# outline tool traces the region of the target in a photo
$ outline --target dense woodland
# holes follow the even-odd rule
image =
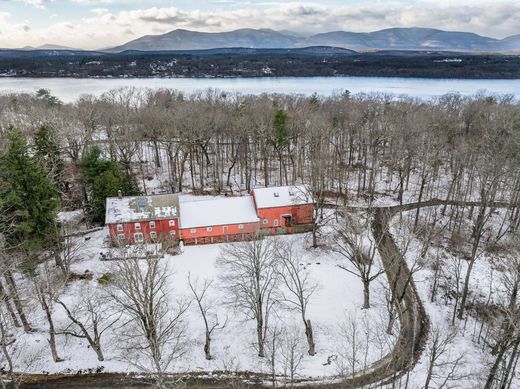
[[[327,98],[280,95],[245,96],[209,91],[191,96],[167,90],[122,89],[109,92],[98,98],[86,95],[72,104],[63,104],[44,90],[35,95],[5,95],[0,97],[0,197],[3,277],[0,286],[6,311],[0,323],[0,336],[7,345],[7,321],[31,331],[23,296],[17,293],[18,273],[26,274],[34,282],[42,309],[47,312],[53,360],[60,361],[53,343],[51,301],[66,306],[55,297],[52,278],[57,276],[41,263],[50,258],[63,277],[69,274],[67,235],[56,220],[57,211],[83,208],[90,227],[102,224],[104,216],[104,198],[122,189],[126,194],[176,192],[244,194],[257,186],[306,184],[314,194],[318,208],[313,234],[313,246],[329,246],[346,258],[345,269],[358,275],[365,289],[365,309],[370,309],[370,283],[382,273],[372,268],[378,242],[372,240],[368,249],[360,231],[369,228],[373,209],[390,204],[403,205],[418,203],[396,218],[398,224],[393,226],[399,248],[406,253],[413,239],[420,242],[420,253],[412,259],[412,274],[416,266],[431,269],[431,303],[449,300],[453,311],[450,324],[475,322],[474,339],[491,358],[480,381],[483,388],[513,388],[520,354],[520,312],[518,297],[520,281],[520,105],[512,97],[448,95],[428,102],[387,96],[343,94]],[[440,358],[451,346],[452,338],[432,329],[428,345],[423,345],[431,368],[424,387],[453,387],[456,377],[457,360],[451,361],[439,381]],[[471,291],[474,265],[485,257],[499,268],[500,299],[477,295]],[[401,286],[390,286],[388,333],[401,313],[393,311]],[[332,219],[346,221],[332,239],[324,232],[333,215]],[[234,264],[228,259],[248,257],[230,248],[221,261],[226,267]],[[288,248],[273,247],[270,257],[291,258]],[[118,265],[122,275],[138,272],[131,263]],[[348,214],[355,206],[365,209],[367,220]],[[258,341],[264,357],[271,350],[260,335]],[[314,346],[311,329],[305,327],[311,356]],[[93,348],[102,354],[100,343],[91,338]],[[117,284],[125,300],[125,282]],[[239,273],[230,272],[230,285]],[[160,188],[148,184],[159,178]],[[452,256],[439,257],[440,249]],[[300,309],[305,323],[305,306]]]
[[[95,52],[17,51],[0,51],[0,75],[11,77],[209,77],[266,77],[351,76],[402,77],[495,79],[517,79],[520,75],[520,58],[516,55],[505,55],[499,54],[485,55],[445,52],[384,51],[373,53],[357,53],[344,49],[325,47],[286,50],[280,49],[220,49],[185,52],[125,52],[116,54]]]

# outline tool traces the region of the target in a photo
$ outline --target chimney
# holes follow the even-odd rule
[[[122,199],[123,195],[122,191],[120,190],[118,190],[118,198],[121,199]]]

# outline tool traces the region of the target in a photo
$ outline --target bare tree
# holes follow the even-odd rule
[[[56,337],[57,333],[55,327],[53,316],[54,310],[54,302],[60,290],[65,285],[65,279],[62,274],[56,272],[50,268],[50,264],[46,261],[39,267],[37,275],[33,279],[34,290],[41,307],[45,313],[48,324],[48,332],[49,336],[48,341],[54,362],[62,362],[63,360],[58,354],[56,343]]]
[[[138,368],[152,374],[158,387],[166,387],[166,373],[172,363],[183,355],[185,351],[185,327],[183,321],[183,315],[189,307],[188,303],[178,300],[176,306],[171,306],[169,301],[168,286],[169,273],[166,264],[159,259],[149,258],[142,260],[129,258],[115,263],[114,268],[115,279],[110,295],[114,302],[121,310],[126,321],[122,327],[125,332],[121,335],[127,359]],[[143,356],[147,359],[149,364],[143,362]]]
[[[426,347],[427,367],[427,372],[423,389],[427,389],[434,385],[435,388],[441,389],[447,387],[452,382],[456,382],[462,380],[465,376],[458,373],[458,370],[464,362],[465,357],[464,353],[455,353],[456,348],[454,345],[457,334],[456,330],[452,328],[443,328],[438,325],[434,325],[431,330],[429,339]]]
[[[222,325],[219,320],[218,315],[212,308],[212,304],[208,300],[208,293],[214,281],[204,280],[203,284],[199,287],[198,279],[196,279],[192,282],[190,275],[188,275],[188,283],[191,291],[196,302],[204,323],[205,329],[205,338],[204,351],[206,360],[210,360],[213,359],[211,352],[211,347],[212,335],[215,330],[223,329],[227,323],[227,317]]]
[[[282,300],[290,307],[297,310],[300,314],[304,325],[308,348],[308,353],[311,357],[315,355],[315,344],[311,320],[307,318],[307,307],[310,299],[318,287],[318,286],[310,277],[309,273],[302,262],[302,254],[296,252],[295,248],[290,242],[284,241],[279,241],[274,245],[275,255],[280,264],[279,275],[286,288],[283,292]]]
[[[518,303],[520,288],[520,259],[517,252],[506,261],[506,268],[503,278],[507,293],[507,302],[500,307],[501,319],[496,326],[494,332],[495,343],[492,348],[491,353],[494,357],[494,361],[492,364],[484,387],[487,389],[493,388],[498,380],[500,388],[506,388],[511,379],[516,361],[520,352],[520,308]],[[501,369],[503,374],[499,374]]]
[[[269,374],[271,378],[272,387],[276,389],[278,381],[277,376],[280,346],[282,335],[282,330],[275,326],[274,328],[269,328],[265,337],[265,349],[266,353],[265,358],[265,362],[269,370]]]
[[[55,250],[55,254],[60,260],[56,260],[57,264],[63,272],[64,276],[69,276],[71,269],[71,265],[79,260],[80,255],[85,246],[84,241],[81,237],[70,235],[66,235],[65,230],[61,230],[58,239],[57,246]]]
[[[296,377],[299,373],[304,355],[304,347],[301,343],[301,331],[299,331],[298,327],[290,327],[285,329],[282,334],[282,339],[280,343],[280,362],[283,368],[284,375],[289,379],[289,388],[294,386]]]
[[[6,314],[3,307],[0,307],[0,348],[3,362],[4,360],[7,367],[8,368],[4,369],[6,376],[6,380],[2,377],[0,377],[2,388],[7,388],[9,383],[16,389],[19,387],[14,370],[15,363],[13,359],[14,348],[13,345],[15,343],[16,339],[12,330],[12,322]]]
[[[221,269],[221,279],[223,287],[228,291],[230,298],[229,302],[248,317],[256,321],[258,355],[262,358],[266,355],[264,346],[266,334],[269,327],[269,319],[274,310],[279,303],[279,274],[277,262],[273,254],[272,241],[257,237],[251,241],[224,246],[217,260],[217,264]]]
[[[96,295],[94,290],[86,289],[80,301],[70,308],[59,297],[56,301],[64,310],[71,323],[58,333],[88,340],[90,347],[95,351],[99,361],[104,361],[104,357],[102,349],[102,337],[105,332],[113,327],[116,322],[121,318],[121,314],[110,310],[107,299],[107,297]]]
[[[333,249],[348,260],[353,269],[348,266],[339,266],[340,268],[361,279],[363,286],[363,297],[364,295],[363,309],[370,309],[370,283],[382,274],[385,270],[381,269],[374,273],[372,273],[377,246],[373,241],[369,232],[369,220],[367,215],[365,218],[360,217],[358,223],[350,214],[346,214],[345,219],[345,224],[338,230],[334,239],[335,245]]]

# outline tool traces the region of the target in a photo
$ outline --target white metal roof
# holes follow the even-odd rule
[[[144,196],[114,197],[106,198],[106,214],[105,223],[115,223],[134,222],[148,220],[155,220],[173,218],[179,217],[179,202],[177,194],[167,194],[163,195]]]
[[[267,208],[288,206],[310,204],[314,203],[311,193],[304,185],[298,185],[294,186],[271,187],[265,188],[256,188],[253,190],[257,208]]]
[[[201,197],[200,200],[191,196],[182,196],[180,199],[180,207],[181,211],[180,224],[181,228],[191,228],[212,226],[236,224],[258,222],[259,220],[256,213],[253,200],[251,196],[234,197]]]

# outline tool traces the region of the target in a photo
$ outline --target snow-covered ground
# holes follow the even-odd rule
[[[420,259],[421,241],[411,233],[411,227],[416,211],[403,213],[402,225],[398,215],[392,220],[391,232],[404,253],[410,268],[415,268],[414,279],[417,289],[430,320],[430,333],[427,347],[420,360],[408,377],[403,377],[401,383],[408,381],[409,388],[423,387],[430,361],[432,340],[436,335],[442,338],[448,334],[454,334],[445,352],[438,361],[439,366],[434,368],[434,376],[438,377],[431,382],[431,387],[438,387],[445,381],[455,361],[459,360],[447,387],[470,388],[482,387],[494,358],[491,354],[489,346],[483,339],[489,325],[482,325],[482,318],[477,319],[475,311],[469,309],[464,320],[453,319],[456,284],[455,266],[460,265],[460,276],[459,285],[461,291],[466,273],[468,262],[448,249],[448,238],[443,234],[435,240],[424,259]],[[494,256],[480,249],[469,282],[469,304],[491,304],[506,301],[503,278],[507,256]],[[432,291],[434,280],[434,260],[437,255],[440,259],[438,288],[432,302]],[[491,219],[487,228],[497,232],[504,211],[499,211]],[[457,249],[470,252],[470,239],[463,241]],[[513,388],[520,384],[519,376],[513,380]]]
[[[317,249],[309,248],[312,240],[309,234],[268,238],[290,240],[302,251],[301,263],[309,270],[312,278],[319,286],[309,303],[308,316],[314,327],[317,355],[313,357],[305,356],[299,370],[299,378],[334,377],[341,373],[347,374],[352,366],[352,347],[347,343],[355,328],[360,348],[355,350],[356,356],[355,368],[360,369],[379,359],[392,348],[392,341],[383,335],[386,325],[386,305],[384,297],[384,275],[372,284],[372,309],[361,310],[363,301],[362,284],[357,277],[339,268],[337,264],[348,265],[346,260],[325,247]],[[185,318],[188,344],[186,354],[173,365],[172,371],[179,372],[195,371],[234,370],[261,372],[268,372],[265,361],[257,356],[255,348],[256,331],[254,322],[224,303],[228,292],[220,285],[219,272],[216,261],[223,244],[198,246],[187,246],[182,254],[175,256],[166,256],[164,260],[169,270],[169,284],[172,307],[177,299],[192,299],[188,286],[188,273],[193,278],[214,280],[210,298],[222,323],[228,317],[226,328],[214,332],[212,346],[214,359],[210,361],[205,360],[203,351],[204,331],[202,319],[196,305],[192,304]],[[118,334],[125,331],[125,327],[112,329],[106,334],[102,345],[106,360],[99,362],[94,351],[90,349],[86,340],[58,335],[58,352],[65,362],[53,363],[47,340],[47,323],[42,312],[33,301],[29,319],[38,327],[38,331],[30,334],[18,333],[21,354],[16,361],[18,369],[37,373],[46,372],[72,372],[103,367],[104,371],[119,372],[136,371],[135,367],[126,362],[118,345]],[[114,263],[100,260],[100,253],[106,250],[105,243],[106,229],[89,234],[81,250],[81,259],[71,267],[75,273],[81,274],[88,270],[93,273],[92,280],[76,280],[69,283],[60,293],[60,298],[70,306],[87,294],[102,293],[105,287],[97,281],[104,273],[112,271]],[[271,326],[292,330],[299,328],[301,335],[301,350],[305,355],[306,346],[302,323],[298,312],[280,308],[271,319]],[[62,308],[55,304],[54,317],[57,330],[65,327],[68,321]]]

